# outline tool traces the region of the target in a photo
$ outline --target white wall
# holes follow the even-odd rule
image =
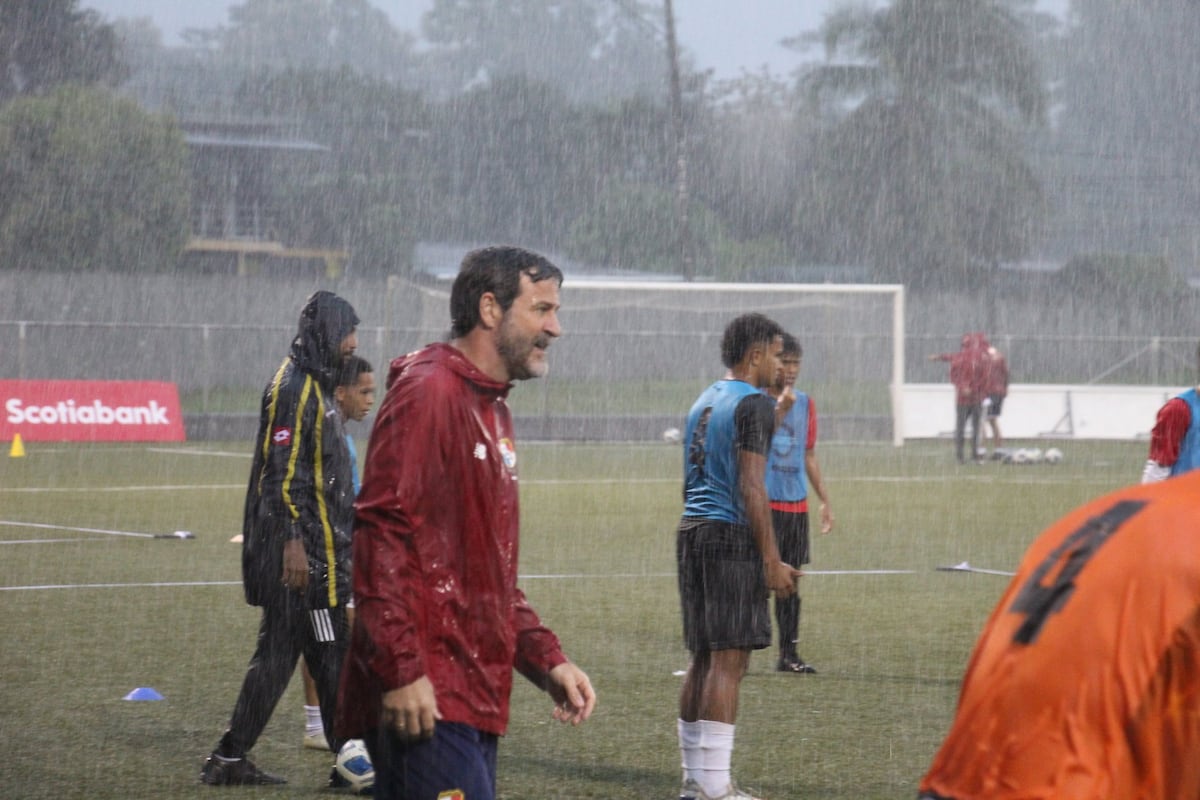
[[[1148,440],[1158,410],[1165,401],[1187,388],[1154,386],[1011,384],[999,419],[1004,438],[1061,438],[1127,440]],[[913,439],[952,436],[955,422],[954,391],[951,384],[905,384],[903,392],[903,438]]]

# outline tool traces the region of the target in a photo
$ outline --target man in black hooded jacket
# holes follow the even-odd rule
[[[264,390],[244,512],[242,567],[246,601],[263,609],[257,642],[227,729],[201,771],[201,782],[211,785],[274,784],[287,781],[257,768],[246,756],[263,731],[302,653],[316,682],[328,742],[338,752],[328,721],[333,720],[340,671],[348,641],[346,606],[351,597],[350,569],[353,493],[350,458],[334,393],[339,364],[356,349],[357,316],[350,303],[329,291],[317,291],[305,302],[290,352]]]

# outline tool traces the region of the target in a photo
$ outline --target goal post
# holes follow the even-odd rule
[[[608,438],[640,438],[658,424],[657,432],[682,419],[700,391],[723,373],[719,343],[726,323],[741,313],[760,312],[774,319],[799,339],[804,353],[798,387],[815,398],[823,439],[872,439],[903,445],[903,396],[905,353],[905,293],[902,285],[721,283],[591,279],[568,276],[563,286],[560,319],[565,334],[551,348],[550,373],[540,386],[525,386],[512,393],[509,400],[518,417],[566,420],[557,427],[585,420],[593,430],[601,419],[610,428]],[[639,432],[622,437],[620,429]]]

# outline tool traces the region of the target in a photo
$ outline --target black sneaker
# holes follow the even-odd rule
[[[798,658],[781,658],[777,664],[777,671],[798,674],[816,674],[815,668]]]
[[[205,762],[202,768],[200,779],[203,784],[214,786],[249,785],[266,785],[287,784],[286,779],[263,771],[247,758],[243,757],[235,760],[224,759],[213,752]]]

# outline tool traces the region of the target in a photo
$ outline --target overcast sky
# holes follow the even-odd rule
[[[713,68],[718,78],[738,77],[743,69],[755,71],[766,63],[773,73],[786,75],[801,62],[802,56],[778,45],[782,38],[818,28],[827,12],[845,0],[674,0],[679,42],[696,58],[699,68]],[[81,0],[80,6],[98,11],[110,21],[118,17],[150,17],[163,32],[167,43],[178,43],[180,31],[190,27],[214,27],[228,21],[227,8],[238,3],[228,0]],[[372,4],[388,13],[397,28],[417,33],[421,16],[432,4],[432,0],[372,0]],[[1069,0],[1040,0],[1039,7],[1060,14],[1064,12]]]

